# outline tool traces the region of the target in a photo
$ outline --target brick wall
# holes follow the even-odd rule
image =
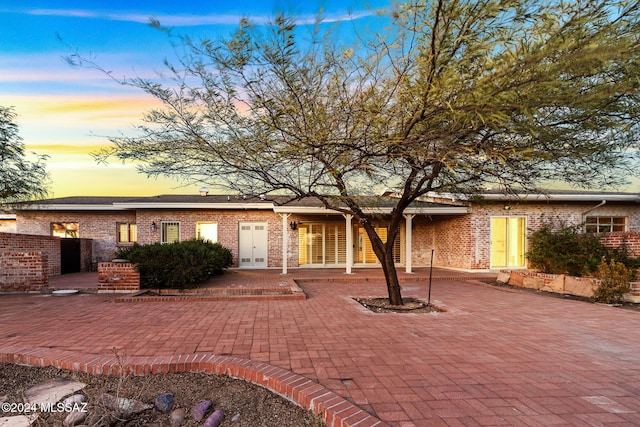
[[[533,203],[488,203],[473,206],[472,215],[446,217],[434,216],[420,224],[420,235],[414,236],[414,252],[423,252],[414,256],[414,265],[423,265],[426,254],[432,247],[436,249],[434,265],[468,269],[490,269],[491,253],[491,245],[490,226],[492,217],[526,217],[527,234],[540,228],[543,223],[551,221],[567,225],[576,225],[583,222],[585,211],[591,216],[624,216],[628,218],[628,228],[632,231],[625,234],[630,247],[635,253],[640,255],[640,210],[636,204],[606,204],[592,211],[596,203],[572,203],[554,204],[541,202]],[[610,232],[611,237],[607,244],[616,244],[620,236]],[[427,243],[430,239],[432,244]]]
[[[87,212],[61,211],[18,211],[17,216],[17,232],[22,233],[47,236],[51,236],[51,222],[77,222],[79,226],[79,238],[92,239],[92,259],[97,262],[109,261],[113,259],[117,247],[117,223],[136,223],[136,213],[126,211],[118,212],[103,212],[99,211]]]
[[[35,252],[40,252],[45,255],[48,261],[48,275],[61,275],[60,241],[59,237],[31,235],[24,234],[0,233],[0,251],[12,251]]]
[[[48,286],[48,264],[47,255],[36,251],[32,252],[16,251],[0,251],[0,291],[5,292],[13,292],[38,291]]]
[[[118,263],[109,262],[107,263],[98,263],[98,293],[132,293],[140,290],[140,273],[135,269],[135,264],[129,263]]]
[[[239,235],[239,222],[266,222],[268,231],[267,254],[268,267],[280,267],[282,263],[282,220],[281,216],[271,211],[221,210],[217,211],[195,210],[140,210],[137,214],[136,221],[138,225],[138,243],[145,244],[160,242],[161,236],[161,222],[180,222],[180,240],[187,240],[196,238],[197,222],[217,222],[218,228],[218,242],[223,246],[231,250],[233,257],[233,266],[238,267]],[[297,234],[289,231],[290,254],[290,265],[297,265]],[[155,222],[157,226],[156,230],[152,230],[150,225]],[[295,259],[296,264],[291,264]],[[294,252],[292,244],[296,248]]]
[[[628,232],[617,232],[605,233],[600,239],[604,246],[612,248],[618,248],[624,245],[629,252],[629,255],[633,257],[640,257],[640,231],[630,231]]]

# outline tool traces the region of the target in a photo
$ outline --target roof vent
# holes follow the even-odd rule
[[[209,189],[206,187],[201,187],[199,190],[200,197],[201,196],[207,196],[209,192]]]

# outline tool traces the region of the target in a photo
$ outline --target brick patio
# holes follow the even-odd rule
[[[493,425],[640,425],[640,312],[491,287],[472,280],[475,275],[444,270],[435,270],[431,301],[448,312],[432,314],[375,314],[364,309],[351,297],[386,296],[379,270],[357,270],[350,277],[337,270],[297,270],[290,271],[309,299],[286,301],[207,301],[115,303],[116,294],[83,294],[65,297],[35,294],[0,296],[0,352],[4,359],[39,364],[55,362],[64,367],[100,372],[114,371],[115,353],[142,372],[197,369],[234,374],[261,383],[307,406],[322,407],[332,425],[370,426]],[[277,270],[235,271],[223,277],[223,286],[238,287],[279,283],[283,278]],[[414,275],[403,275],[403,296],[427,298],[428,270],[419,270]]]

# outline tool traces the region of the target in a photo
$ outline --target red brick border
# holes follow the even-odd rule
[[[322,414],[323,421],[330,427],[382,427],[386,424],[323,386],[305,377],[287,370],[264,363],[230,356],[219,356],[208,354],[195,354],[168,356],[123,357],[127,360],[115,356],[85,354],[56,349],[28,349],[11,347],[0,350],[0,361],[4,363],[13,363],[39,367],[52,366],[62,369],[83,372],[96,375],[121,375],[126,374],[145,375],[186,372],[199,372],[223,375],[247,381],[263,387],[316,414]]]

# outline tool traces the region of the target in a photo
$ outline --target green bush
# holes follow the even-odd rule
[[[128,260],[135,263],[140,274],[141,288],[166,288],[179,289],[192,288],[216,275],[222,274],[224,270],[232,264],[232,255],[230,250],[217,243],[200,240],[188,240],[169,244],[162,244],[158,243],[147,245],[141,245],[135,244],[131,247],[122,249],[116,253],[116,257]]]
[[[568,274],[574,276],[590,276],[594,274],[603,257],[609,257],[608,250],[594,234],[581,234],[578,226],[555,227],[550,223],[545,223],[537,230],[530,234],[529,241],[530,250],[526,255],[532,267],[540,270],[545,273],[562,274]]]
[[[594,290],[593,300],[597,302],[608,303],[613,303],[622,301],[624,294],[630,292],[630,287],[629,282],[633,280],[635,275],[635,270],[623,264],[612,259],[608,263],[603,256],[600,264],[597,269],[596,276],[601,282],[600,286]]]

